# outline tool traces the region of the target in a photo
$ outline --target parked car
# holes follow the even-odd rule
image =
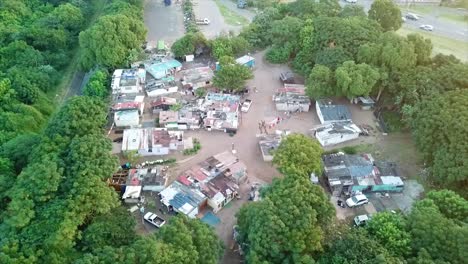
[[[367,224],[367,223],[371,218],[367,215],[359,215],[355,217],[354,216],[354,220],[355,226],[362,226]]]
[[[197,25],[206,25],[210,24],[210,20],[208,18],[205,18],[201,19],[196,19],[195,22]]]
[[[282,72],[280,75],[280,79],[283,83],[287,83],[292,84],[294,83],[294,74],[291,72]]]
[[[251,106],[252,102],[252,100],[248,99],[246,99],[242,105],[241,110],[243,112],[247,113],[249,110]]]
[[[404,16],[408,19],[413,20],[419,20],[419,16],[415,14],[411,13],[409,13]]]
[[[433,31],[434,29],[435,28],[431,25],[421,25],[419,28],[423,30],[429,31]]]
[[[162,227],[165,223],[165,220],[159,216],[154,213],[150,212],[149,212],[144,215],[144,220],[145,220],[151,224],[158,228]]]
[[[369,202],[367,197],[363,194],[359,194],[359,195],[352,196],[352,197],[346,200],[346,203],[348,207],[355,207],[363,205],[368,203]]]

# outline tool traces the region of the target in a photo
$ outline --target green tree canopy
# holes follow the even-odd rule
[[[317,99],[321,98],[335,95],[335,91],[334,86],[335,88],[333,72],[327,67],[322,65],[316,65],[312,70],[306,82],[306,93],[310,98]]]
[[[439,263],[449,263],[460,264],[465,262],[467,253],[466,249],[468,233],[468,226],[465,224],[459,224],[448,218],[444,217],[432,200],[425,199],[413,205],[412,211],[408,218],[408,229],[412,237],[412,247],[415,252],[424,254],[426,259],[431,259]]]
[[[345,5],[339,14],[340,17],[367,17],[367,15],[365,11],[364,12],[364,7],[360,5]]]
[[[264,193],[264,197],[261,201],[245,205],[237,215],[241,242],[246,252],[246,258],[249,263],[313,263],[312,254],[322,250],[322,241],[324,237],[324,230],[333,220],[334,214],[334,208],[329,202],[322,188],[311,183],[309,179],[298,175],[286,175],[285,179],[275,179],[271,187]]]
[[[107,97],[108,93],[108,79],[109,77],[107,72],[103,70],[96,70],[90,78],[84,89],[83,94],[87,96],[95,97],[103,99]]]
[[[402,23],[402,17],[400,9],[392,0],[377,0],[373,2],[369,11],[369,18],[374,20],[378,22],[382,27],[386,31],[396,31],[401,27]]]
[[[81,64],[84,69],[90,69],[96,64],[108,67],[114,67],[128,64],[127,60],[130,55],[131,51],[139,49],[145,38],[146,32],[142,21],[119,14],[120,15],[109,15],[102,17],[90,28],[80,33],[80,45],[83,51],[83,55],[81,60]]]
[[[360,228],[356,228],[347,233],[341,238],[333,242],[332,246],[326,250],[325,254],[321,256],[318,262],[320,264],[326,264],[330,263],[335,264],[364,264],[389,263],[387,264],[400,263],[392,257],[391,257],[387,250],[381,244],[369,237],[369,236],[365,229]]]
[[[250,69],[246,66],[235,63],[233,57],[222,57],[219,62],[221,67],[216,73],[213,79],[213,85],[224,91],[239,91],[244,89],[245,87],[246,80],[253,78],[253,75]]]
[[[372,237],[388,250],[387,251],[395,257],[406,257],[409,253],[411,249],[411,239],[409,234],[406,230],[406,223],[402,216],[398,214],[387,212],[384,212],[373,215],[366,228],[370,236]]]
[[[321,155],[323,151],[321,147],[317,141],[301,134],[292,134],[283,139],[280,145],[274,154],[273,164],[277,165],[280,172],[284,173],[293,168],[297,171],[297,174],[302,176],[307,179],[309,179],[309,174],[314,173],[319,176],[322,170]]]
[[[356,65],[354,61],[347,61],[342,64],[342,66],[338,67],[335,73],[336,85],[338,90],[336,94],[341,94],[349,98],[353,98],[359,96],[368,96],[379,79],[380,75],[378,71],[372,67],[364,63]]]
[[[431,175],[433,180],[439,184],[452,188],[466,194],[466,189],[468,186],[468,180],[467,176],[468,166],[465,161],[468,157],[468,153],[464,150],[468,149],[467,141],[463,139],[468,132],[468,90],[458,90],[456,91],[450,91],[438,96],[430,97],[417,104],[408,118],[411,124],[413,136],[418,147],[431,168]]]

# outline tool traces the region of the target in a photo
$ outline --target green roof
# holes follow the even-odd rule
[[[157,49],[160,50],[165,50],[165,44],[163,40],[159,40],[161,41],[158,41]]]

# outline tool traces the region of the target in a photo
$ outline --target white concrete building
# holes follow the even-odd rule
[[[358,126],[353,123],[349,121],[339,122],[324,125],[320,126],[315,129],[314,135],[321,145],[324,147],[330,146],[353,140],[358,138],[361,131]]]
[[[118,127],[135,127],[139,126],[140,120],[139,110],[128,110],[124,111],[118,111],[114,113],[114,118],[115,126]]]
[[[164,155],[168,155],[171,150],[176,150],[183,145],[183,131],[167,131],[166,129],[158,128],[142,128],[140,129],[128,129],[124,130],[123,136],[122,147],[122,152],[132,151],[136,151],[139,155],[146,156]]]

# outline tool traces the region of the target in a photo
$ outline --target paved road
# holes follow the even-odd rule
[[[144,21],[147,28],[148,29],[147,38],[148,41],[154,41],[163,40],[169,43],[173,42],[184,35],[184,31],[183,18],[182,10],[180,4],[176,4],[174,0],[172,5],[165,7],[162,0],[145,0],[144,17]]]
[[[429,24],[434,26],[433,34],[468,42],[468,27],[463,27],[458,24],[447,21],[443,21],[438,18],[439,13],[438,10],[442,10],[438,7],[434,7],[435,11],[431,14],[426,15],[418,14],[421,18],[417,21],[406,20],[402,27],[408,29],[414,30],[415,29],[420,30],[419,26],[423,24]],[[358,4],[363,6],[366,11],[369,10],[374,0],[358,0]],[[403,15],[407,13],[407,10],[405,6],[400,6]],[[339,2],[343,6],[349,4],[342,0]],[[452,12],[461,12],[455,9],[448,9]]]
[[[248,9],[241,9],[237,8],[237,4],[234,2],[230,0],[218,0],[229,9],[243,16],[249,20],[251,22],[255,16],[256,15],[255,12],[252,11]]]

